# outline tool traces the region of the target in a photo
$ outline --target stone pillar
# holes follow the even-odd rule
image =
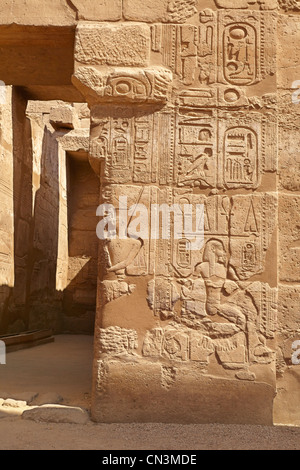
[[[210,8],[196,10],[196,1],[158,2],[159,9],[150,8],[150,1],[128,0],[124,2],[123,17],[133,22],[79,24],[76,37],[74,83],[85,97],[91,109],[90,162],[101,181],[101,202],[114,205],[118,218],[117,235],[99,244],[99,281],[96,325],[92,416],[96,421],[107,422],[149,421],[190,423],[198,422],[271,423],[276,383],[275,368],[277,281],[277,121],[275,109],[276,97],[276,14],[272,3],[261,2],[250,10],[246,1],[237,9],[234,1],[218,2]],[[195,248],[194,226],[187,227],[181,237],[176,236],[173,216],[168,221],[169,239],[152,239],[150,233],[156,214],[150,210],[151,204],[165,204],[185,210],[185,205],[204,207],[204,243]],[[139,237],[130,237],[133,227],[150,230],[141,232]],[[144,221],[141,207],[146,207],[151,217]],[[122,227],[129,229],[127,238],[121,237]],[[125,217],[125,202],[132,211]]]
[[[12,94],[11,87],[7,87],[0,80],[0,152],[1,168],[0,187],[1,201],[0,216],[1,226],[0,249],[0,331],[2,334],[4,329],[3,325],[7,322],[7,313],[8,303],[14,283],[14,247],[13,243],[14,223],[14,215],[13,210],[14,206],[13,195],[13,135],[11,122],[12,120]]]
[[[291,14],[298,8],[296,2],[279,2],[285,11],[279,16],[277,29],[278,41],[278,122],[279,126],[278,153],[279,179],[278,183],[279,195],[279,227],[278,234],[279,242],[278,265],[278,317],[277,340],[278,344],[277,357],[277,387],[278,391],[274,403],[274,423],[279,424],[287,424],[300,425],[300,412],[299,408],[300,394],[299,382],[300,376],[299,356],[300,324],[299,300],[300,296],[300,192],[300,182],[299,178],[300,164],[300,136],[299,132],[300,118],[300,67],[299,58],[295,50],[299,47],[300,31],[300,16]]]

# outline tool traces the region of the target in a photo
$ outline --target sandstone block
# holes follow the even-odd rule
[[[63,397],[57,393],[53,392],[49,392],[47,393],[43,393],[39,394],[32,400],[31,404],[36,405],[40,405],[55,404],[53,405],[59,404],[63,402]]]
[[[15,0],[7,1],[5,0],[1,2],[0,9],[0,24],[11,24],[11,23],[24,25],[47,26],[55,25],[62,26],[75,24],[75,12],[70,8],[65,0],[54,0],[50,2],[45,1],[38,3],[34,0]]]
[[[89,421],[89,416],[87,412],[81,408],[75,407],[69,407],[58,405],[42,405],[44,406],[37,407],[24,411],[21,417],[26,420],[30,420],[40,422],[62,423],[79,424],[85,424]]]
[[[196,1],[194,0],[124,0],[123,12],[125,19],[134,21],[155,22],[183,23],[190,17],[196,13]]]
[[[92,0],[72,0],[71,2],[78,11],[78,16],[79,20],[86,20],[109,21],[119,21],[122,17],[122,0],[102,0],[98,1]]]
[[[50,122],[55,129],[57,130],[62,128],[67,129],[74,129],[79,127],[79,120],[75,110],[72,106],[64,105],[63,106],[53,107],[50,111]]]
[[[221,8],[234,9],[251,8],[251,4],[252,5],[256,3],[259,3],[261,8],[264,9],[276,9],[277,7],[277,1],[275,0],[264,0],[257,2],[259,1],[251,0],[215,0],[216,5]]]
[[[119,67],[113,70],[106,70],[100,71],[93,67],[79,67],[72,78],[73,82],[86,98],[88,102],[119,103],[163,103],[167,101],[171,90],[172,74],[167,68],[155,67],[142,69],[138,68],[131,69]]]
[[[291,282],[299,282],[300,278],[300,228],[300,197],[295,194],[281,194],[279,200],[279,227],[280,263],[280,280]]]
[[[75,51],[75,60],[81,64],[94,65],[129,66],[137,67],[138,66],[147,66],[149,62],[150,46],[150,30],[148,26],[140,24],[128,24],[124,23],[119,25],[91,24],[83,24],[78,26],[77,33]]]

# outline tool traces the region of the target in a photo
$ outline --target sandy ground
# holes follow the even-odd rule
[[[22,393],[37,392],[40,394],[57,394],[63,396],[65,404],[76,404],[80,406],[89,406],[92,378],[93,342],[93,336],[60,335],[55,337],[55,342],[33,348],[14,352],[7,354],[6,365],[0,365],[0,399],[2,391],[8,393],[12,396]]]
[[[0,450],[175,450],[285,450],[297,450],[300,446],[300,430],[291,428],[255,426],[199,425],[187,425],[189,426],[152,424],[144,425],[139,424],[129,425],[105,425],[90,423],[86,425],[52,424],[29,422],[19,419],[4,418],[0,422]]]
[[[0,450],[205,450],[253,450],[257,449],[274,450],[295,450],[300,448],[300,427],[272,426],[245,426],[212,424],[208,425],[148,424],[97,424],[90,421],[86,425],[44,423],[29,421],[21,419],[22,408],[6,407],[1,406],[0,411]],[[89,410],[91,381],[93,338],[88,336],[63,336],[56,336],[54,343],[7,354],[7,365],[0,365],[0,396],[15,398],[38,393],[37,399],[50,396],[63,398],[63,404],[80,406]]]

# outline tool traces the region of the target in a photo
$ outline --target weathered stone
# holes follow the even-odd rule
[[[136,68],[132,70],[119,68],[113,72],[108,70],[103,72],[98,72],[95,68],[89,67],[79,67],[73,77],[73,83],[77,86],[90,104],[95,103],[137,103],[165,103],[168,99],[171,90],[172,74],[170,71],[164,68],[152,68],[140,70]]]
[[[4,400],[2,404],[3,407],[12,408],[22,408],[26,406],[27,404],[27,402],[26,401],[16,400],[9,398],[5,400]]]
[[[121,20],[122,16],[122,0],[101,0],[97,2],[93,0],[71,0],[71,2],[77,10],[78,14],[78,19],[81,20],[111,21],[116,21]]]
[[[63,402],[63,397],[57,393],[53,392],[49,392],[47,393],[43,393],[39,394],[32,400],[30,404],[36,406],[52,404],[51,405],[59,404]]]
[[[131,24],[122,24],[115,25],[86,23],[79,25],[77,29],[75,52],[75,59],[79,64],[94,65],[127,66],[147,66],[149,60],[150,50],[150,29],[147,25]]]
[[[221,8],[234,9],[251,8],[251,5],[258,3],[262,9],[276,9],[277,7],[277,0],[259,0],[261,1],[253,0],[215,0],[216,5]]]
[[[78,128],[74,131],[75,132],[71,131],[64,135],[59,137],[57,139],[62,148],[66,151],[71,152],[78,152],[82,151],[87,153],[89,149],[89,129],[78,129]]]
[[[6,0],[0,3],[0,24],[9,25],[13,23],[15,24],[39,26],[48,26],[55,25],[62,26],[75,24],[75,13],[65,0],[53,0],[53,2],[41,2],[37,8],[36,0],[16,0],[6,1]]]
[[[300,93],[299,6],[297,0],[165,0],[59,1],[33,12],[35,0],[15,0],[0,6],[0,23],[13,26],[0,30],[0,78],[19,89],[0,86],[0,158],[2,163],[0,225],[0,332],[6,334],[31,328],[53,327],[58,331],[91,331],[96,312],[92,416],[95,421],[150,421],[271,423],[273,410],[275,423],[299,423],[297,407],[299,367],[293,360],[300,331],[298,308],[300,266],[299,243]],[[66,419],[65,410],[58,407],[50,419]],[[38,397],[33,403],[61,401],[53,397]],[[39,98],[56,101],[27,103],[27,97]],[[49,420],[50,408],[41,408]]]
[[[275,383],[275,351],[273,342],[276,334],[277,268],[277,251],[276,236],[278,200],[275,172],[277,168],[277,147],[273,137],[277,133],[276,99],[276,80],[270,80],[269,96],[251,95],[250,89],[276,73],[273,27],[276,23],[276,14],[251,11],[251,24],[247,11],[232,10],[230,18],[226,11],[201,10],[197,22],[186,23],[195,13],[195,2],[157,2],[156,9],[146,2],[141,10],[139,2],[124,1],[124,18],[135,21],[155,22],[151,29],[152,63],[160,63],[173,74],[173,89],[164,95],[158,108],[152,99],[143,100],[126,83],[125,77],[139,78],[137,69],[122,68],[123,58],[113,70],[89,65],[110,65],[106,62],[94,61],[95,53],[90,53],[90,60],[77,58],[84,66],[77,67],[72,81],[84,94],[91,107],[91,162],[103,185],[101,201],[115,205],[119,196],[125,197],[128,207],[141,209],[142,203],[150,212],[152,203],[175,205],[183,209],[185,204],[204,206],[204,235],[197,249],[192,249],[194,239],[191,233],[175,237],[175,217],[168,219],[166,229],[172,234],[170,239],[148,239],[153,228],[140,212],[140,231],[135,240],[129,240],[134,223],[125,216],[129,237],[118,237],[103,244],[99,273],[102,280],[100,305],[96,318],[96,343],[95,374],[97,378],[92,411],[95,420],[111,420],[109,414],[101,413],[101,406],[111,399],[110,380],[124,384],[124,394],[129,385],[122,371],[123,364],[128,364],[127,374],[142,381],[151,380],[151,396],[155,395],[156,387],[173,394],[172,403],[176,407],[181,405],[174,397],[181,393],[181,374],[186,374],[190,383],[195,385],[194,367],[199,366],[198,373],[226,379],[234,386],[242,382],[246,393],[252,394],[253,385],[262,380],[274,391]],[[136,408],[130,398],[127,403],[128,416],[135,416]],[[118,75],[125,78],[116,89],[110,84]],[[169,415],[165,406],[158,406],[163,420]],[[266,108],[268,112],[265,117],[254,108]],[[149,420],[149,412],[139,410],[145,420]],[[124,420],[120,405],[117,420]],[[116,393],[114,406],[118,407],[120,399]],[[145,67],[144,74],[151,74],[151,67]],[[133,275],[135,288],[129,291]],[[141,303],[147,291],[147,305]],[[156,325],[167,320],[172,321],[167,325]],[[245,195],[244,190],[250,190],[254,193]],[[80,44],[81,30],[76,41]],[[155,369],[160,371],[158,380]]]
[[[183,23],[196,13],[196,0],[124,0],[123,5],[123,12],[125,19],[133,21],[158,22]]]
[[[299,282],[300,278],[300,246],[299,242],[300,238],[300,197],[296,194],[281,194],[279,201],[280,247],[281,252],[280,255],[280,278],[282,281]]]
[[[13,238],[14,226],[13,215],[14,215],[13,202],[13,133],[11,125],[7,124],[12,120],[12,110],[11,105],[12,95],[11,88],[3,86],[3,82],[0,85],[0,127],[1,131],[0,136],[0,158],[2,170],[2,175],[0,179],[1,208],[0,215],[1,236],[0,239],[0,285],[6,285],[10,287],[14,286],[14,267],[13,260],[14,253]],[[1,302],[7,302],[7,296],[8,292],[3,292]]]
[[[63,105],[65,106],[54,107],[50,109],[50,122],[55,129],[72,129],[79,128],[79,120],[74,108],[71,106]]]
[[[44,406],[35,407],[30,409],[23,412],[22,418],[26,420],[30,420],[38,422],[59,423],[81,424],[85,424],[89,421],[89,416],[87,412],[81,408],[58,405],[42,405]]]
[[[31,404],[31,403],[38,395],[38,393],[36,392],[20,392],[12,393],[0,392],[0,397],[4,399],[8,399],[9,398],[15,400],[19,402],[26,402],[26,404]]]

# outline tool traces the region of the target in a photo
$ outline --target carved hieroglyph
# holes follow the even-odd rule
[[[131,22],[82,24],[78,27],[75,49],[76,62],[73,82],[85,97],[91,108],[90,161],[101,182],[101,202],[116,206],[118,218],[123,213],[117,202],[124,196],[129,207],[146,207],[151,212],[151,204],[183,207],[202,205],[204,209],[204,242],[196,249],[192,249],[194,238],[192,226],[181,238],[175,236],[173,216],[168,221],[169,239],[145,237],[111,239],[100,242],[98,307],[96,342],[94,416],[97,420],[110,419],[100,406],[114,407],[116,419],[124,420],[121,402],[125,400],[134,419],[150,419],[140,404],[139,413],[125,393],[136,395],[135,384],[128,385],[124,367],[138,386],[147,382],[157,400],[167,392],[176,407],[176,395],[186,387],[187,401],[198,395],[193,386],[200,380],[211,380],[223,396],[220,382],[243,388],[250,397],[261,384],[268,390],[275,390],[275,340],[277,324],[277,284],[276,237],[278,202],[276,182],[277,160],[276,63],[275,36],[277,17],[273,2],[260,2],[250,11],[248,2],[216,1],[212,8],[198,9],[194,0],[144,2],[125,0],[123,17]],[[123,394],[120,400],[113,384],[119,384]],[[150,234],[152,221],[140,218],[139,224],[149,225]],[[228,395],[225,405],[234,408],[234,400]],[[262,93],[264,81],[268,82],[267,93]],[[127,228],[133,220],[125,215]],[[164,408],[157,406],[166,420]],[[201,420],[201,407],[196,418]],[[189,392],[188,384],[194,384]]]

